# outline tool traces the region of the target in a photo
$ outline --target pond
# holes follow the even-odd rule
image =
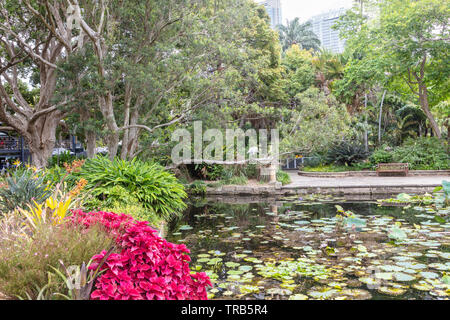
[[[287,198],[269,202],[263,199],[239,203],[222,203],[201,199],[192,203],[182,218],[171,223],[166,239],[175,243],[185,243],[191,251],[190,270],[208,273],[215,287],[209,289],[209,299],[289,299],[293,300],[316,299],[447,299],[450,295],[450,239],[448,209],[437,209],[431,206],[381,206],[375,201],[347,201],[341,198],[311,196],[307,198]]]

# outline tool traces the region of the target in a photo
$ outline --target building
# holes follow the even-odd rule
[[[312,24],[313,31],[318,37],[321,42],[322,48],[329,50],[334,53],[343,53],[345,46],[345,40],[339,38],[339,31],[331,28],[339,18],[340,16],[344,15],[347,10],[348,9],[342,8],[334,10],[312,17],[310,20]]]
[[[271,26],[274,30],[277,25],[283,24],[282,23],[282,17],[281,0],[266,0],[258,2],[264,5],[270,18],[271,22]]]

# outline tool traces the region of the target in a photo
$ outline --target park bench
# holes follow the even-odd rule
[[[407,177],[409,168],[408,163],[379,163],[376,168],[377,174],[379,177],[381,173],[385,174],[389,174],[391,173],[396,174],[403,173]]]

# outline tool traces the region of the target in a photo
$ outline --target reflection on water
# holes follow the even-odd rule
[[[185,243],[191,251],[191,270],[207,272],[215,286],[209,290],[210,297],[216,299],[389,299],[442,299],[449,296],[448,276],[444,275],[450,268],[449,255],[449,223],[436,222],[434,218],[436,209],[429,207],[406,208],[402,207],[382,207],[372,201],[346,201],[342,199],[329,197],[322,199],[311,198],[307,199],[295,198],[267,202],[263,199],[247,201],[238,200],[236,204],[202,200],[194,201],[180,220],[174,221],[169,225],[168,240],[177,243]],[[337,217],[336,204],[354,213],[353,218]]]

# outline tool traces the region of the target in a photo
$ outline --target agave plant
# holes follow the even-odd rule
[[[41,177],[31,170],[18,170],[12,172],[5,180],[6,184],[4,188],[0,188],[0,210],[9,212],[18,207],[25,207],[33,202],[42,203],[50,196],[50,185],[45,183],[43,177]]]

